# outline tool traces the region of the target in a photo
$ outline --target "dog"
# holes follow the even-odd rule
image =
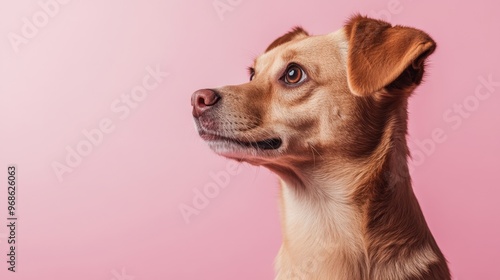
[[[245,84],[198,90],[191,96],[192,112],[199,134],[216,153],[230,159],[266,167],[278,175],[281,183],[281,213],[283,241],[275,263],[277,280],[297,279],[374,280],[409,279],[442,280],[451,279],[447,263],[428,227],[413,191],[407,161],[409,154],[406,140],[407,128],[407,105],[409,96],[422,81],[426,59],[434,52],[436,45],[432,38],[421,30],[391,24],[359,15],[353,15],[339,31],[320,36],[312,36],[299,26],[274,41],[249,69],[250,81]]]

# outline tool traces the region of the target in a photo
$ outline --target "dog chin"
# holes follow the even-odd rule
[[[229,158],[233,159],[242,160],[253,157],[257,156],[257,150],[249,148],[242,147],[229,141],[220,140],[222,141],[208,141],[209,147],[217,154]]]
[[[272,157],[273,151],[265,150],[261,150],[255,147],[244,147],[234,143],[227,141],[222,140],[220,141],[208,141],[208,145],[216,154],[232,159],[243,161],[247,159],[268,157]]]
[[[230,140],[222,139],[215,139],[211,140],[206,140],[210,148],[216,153],[227,158],[233,159],[241,161],[246,161],[254,159],[274,158],[281,153],[281,147],[282,149],[281,140],[276,139],[264,141],[257,143],[243,143]],[[263,148],[258,146],[264,143],[269,143],[267,147]]]

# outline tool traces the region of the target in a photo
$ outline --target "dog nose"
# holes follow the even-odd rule
[[[209,89],[203,89],[195,92],[193,94],[191,98],[191,104],[193,107],[193,109],[192,113],[194,117],[198,117],[205,111],[215,104],[220,100],[220,96],[214,91]]]

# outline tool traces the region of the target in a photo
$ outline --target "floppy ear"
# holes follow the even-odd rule
[[[349,42],[347,65],[348,84],[352,93],[361,96],[365,96],[387,87],[410,91],[421,82],[424,71],[424,60],[435,50],[436,44],[427,34],[422,31],[412,28],[400,26],[392,26],[386,22],[372,19],[358,15],[352,18],[345,27],[346,34]]]

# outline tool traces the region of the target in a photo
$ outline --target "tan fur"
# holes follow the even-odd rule
[[[424,61],[434,50],[435,44],[427,34],[416,29],[397,26],[355,15],[340,31],[320,36],[311,36],[301,28],[297,28],[274,41],[254,63],[254,79],[249,83],[198,92],[193,95],[194,115],[200,133],[215,152],[229,158],[267,167],[281,177],[281,207],[283,243],[276,261],[276,280],[300,279],[371,280],[412,279],[450,279],[446,261],[431,234],[412,190],[407,163],[408,149],[406,143],[407,121],[407,100],[411,92],[421,81],[424,69]],[[307,78],[299,85],[286,85],[282,78],[286,69],[295,64],[304,69]]]

